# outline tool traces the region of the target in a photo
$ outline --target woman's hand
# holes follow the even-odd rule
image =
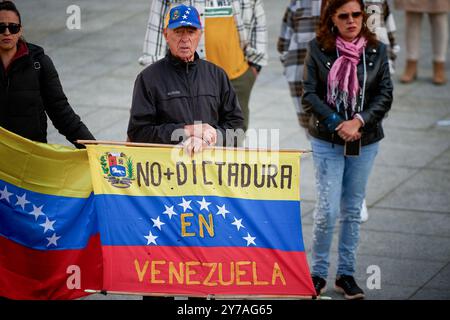
[[[362,125],[361,121],[357,119],[353,119],[351,120],[345,121],[336,127],[336,130],[338,134],[344,141],[349,142],[357,140],[361,138],[361,134],[359,131]]]

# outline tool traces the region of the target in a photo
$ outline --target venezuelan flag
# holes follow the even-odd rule
[[[72,299],[86,295],[84,289],[88,288],[101,289],[102,265],[100,242],[94,208],[89,166],[86,150],[76,150],[66,147],[33,142],[16,135],[0,127],[0,296],[12,299]]]
[[[296,152],[264,152],[217,149],[209,149],[191,158],[177,148],[88,145],[88,152],[95,197],[95,203],[98,214],[104,263],[104,289],[108,291],[142,293],[177,294],[198,296],[217,295],[310,296],[315,295],[310,275],[303,242],[300,209],[300,154]]]

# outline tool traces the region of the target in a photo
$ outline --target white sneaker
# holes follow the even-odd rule
[[[366,200],[364,199],[361,210],[361,222],[365,222],[369,219],[368,208],[367,210]]]

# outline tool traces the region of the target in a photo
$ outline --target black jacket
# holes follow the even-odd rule
[[[234,90],[228,78],[222,69],[209,62],[198,58],[197,53],[193,62],[185,63],[168,53],[166,57],[144,69],[137,77],[135,83],[128,132],[129,139],[134,142],[145,142],[169,144],[176,144],[184,138],[181,134],[172,139],[173,130],[181,129],[186,125],[192,124],[196,121],[207,123],[221,132],[225,141],[225,129],[238,129],[243,128],[243,115]]]
[[[28,43],[21,42],[20,46],[26,45],[28,50],[22,46],[21,51],[26,51],[21,56],[14,60],[6,71],[0,62],[0,125],[6,129],[31,140],[47,143],[47,137],[47,114],[57,130],[71,142],[78,147],[83,147],[73,142],[78,139],[94,140],[93,136],[71,107],[64,93],[56,70],[50,58],[46,55],[41,47]]]
[[[337,57],[337,51],[327,52],[321,47],[315,38],[309,44],[307,56],[305,61],[304,78],[304,92],[302,100],[302,104],[305,112],[313,114],[309,121],[308,132],[314,137],[323,140],[338,144],[343,145],[344,141],[336,133],[328,131],[327,127],[323,123],[326,118],[337,111],[326,103],[328,74]],[[393,87],[389,71],[386,46],[380,42],[377,47],[369,47],[365,49],[367,76],[365,95],[363,110],[360,114],[364,120],[365,124],[361,129],[362,135],[361,141],[362,145],[370,144],[381,140],[384,136],[382,125],[382,120],[391,107],[393,96]],[[363,58],[361,57],[357,70],[358,77],[361,89],[363,88],[364,69]],[[360,106],[362,100],[360,95],[357,101]]]

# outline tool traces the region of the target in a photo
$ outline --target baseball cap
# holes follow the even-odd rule
[[[183,5],[178,6],[174,7],[170,10],[168,23],[167,28],[171,29],[175,29],[181,27],[193,27],[198,29],[202,29],[202,27],[199,14],[195,7],[191,6]]]

